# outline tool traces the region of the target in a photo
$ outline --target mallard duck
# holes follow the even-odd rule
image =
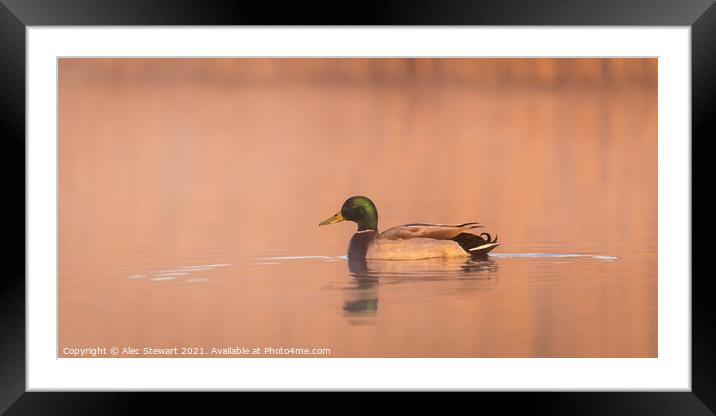
[[[482,227],[479,223],[473,222],[456,225],[432,224],[419,223],[396,226],[379,233],[378,228],[378,213],[374,203],[366,196],[354,196],[347,199],[338,213],[321,222],[319,226],[337,223],[343,221],[352,221],[358,225],[358,229],[351,239],[348,248],[348,257],[382,260],[414,260],[427,258],[468,256],[481,257],[498,246],[497,237],[493,240],[488,233],[474,234],[468,231]]]

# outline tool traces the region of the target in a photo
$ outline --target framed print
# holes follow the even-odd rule
[[[549,413],[610,412],[616,399],[621,411],[640,414],[711,414],[714,404],[713,315],[704,278],[691,272],[691,142],[710,124],[715,8],[697,1],[678,7],[667,2],[608,7],[561,2],[430,5],[421,3],[399,13],[385,5],[362,6],[351,16],[304,15],[288,8],[271,13],[244,3],[226,7],[164,6],[141,13],[141,6],[74,2],[59,11],[55,3],[2,2],[2,46],[8,179],[23,170],[25,181],[8,181],[11,272],[3,284],[4,325],[1,406],[9,414],[39,413],[50,404],[74,413],[89,391],[102,413],[130,411],[139,391],[561,391],[532,396]],[[351,398],[352,412],[365,405]]]

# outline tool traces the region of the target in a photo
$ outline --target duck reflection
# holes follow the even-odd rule
[[[346,290],[345,300],[343,310],[347,315],[360,315],[369,316],[377,314],[378,302],[378,276],[368,265],[366,259],[362,258],[348,258],[348,269],[353,280],[352,284]]]
[[[496,278],[490,275],[498,270],[497,263],[485,256],[481,258],[459,259],[452,259],[446,258],[409,261],[368,260],[364,258],[349,258],[347,263],[352,282],[344,291],[344,298],[343,311],[346,316],[355,317],[372,317],[377,315],[379,301],[379,284],[401,284],[412,282],[443,280],[467,280],[470,289],[490,287],[496,282]],[[356,321],[353,323],[369,323],[369,321]],[[465,289],[464,285],[459,290]]]

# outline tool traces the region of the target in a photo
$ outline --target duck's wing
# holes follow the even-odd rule
[[[378,237],[378,239],[394,240],[403,239],[428,238],[442,240],[452,240],[460,234],[475,228],[481,228],[482,226],[476,222],[455,225],[435,224],[427,224],[419,223],[402,225],[390,228],[382,232]]]

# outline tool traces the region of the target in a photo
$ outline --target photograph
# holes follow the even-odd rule
[[[658,358],[658,58],[382,58],[248,58],[57,57],[57,290],[57,358]]]

